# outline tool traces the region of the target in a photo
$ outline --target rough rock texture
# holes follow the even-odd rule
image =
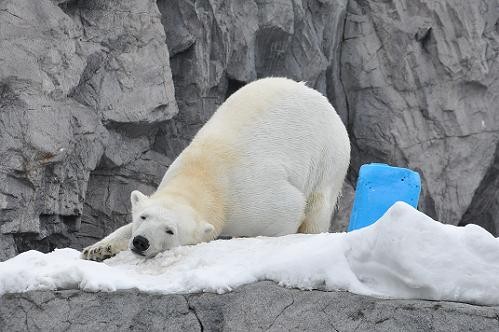
[[[422,174],[424,190],[420,208],[435,219],[454,224],[458,224],[467,210],[475,210],[486,197],[476,197],[474,205],[470,205],[479,187],[486,180],[485,176],[492,167],[499,136],[499,114],[497,107],[499,100],[499,8],[496,1],[438,0],[411,0],[369,1],[349,1],[341,51],[341,79],[347,96],[349,132],[353,139],[352,167],[355,171],[362,163],[374,160],[383,160],[418,170]],[[474,222],[482,223],[480,213],[474,212],[478,215]]]
[[[339,63],[332,59],[339,58],[339,44],[341,40],[346,4],[344,0],[320,1],[296,1],[290,0],[278,1],[202,1],[158,0],[158,7],[162,14],[162,22],[165,28],[166,42],[170,51],[172,72],[180,113],[170,122],[170,126],[163,128],[161,138],[158,142],[159,150],[172,157],[176,156],[186,145],[192,136],[224,100],[230,94],[246,83],[260,77],[271,76],[285,76],[299,80],[304,80],[326,94],[327,80],[334,81],[333,77],[339,77]],[[337,82],[330,84],[332,91],[338,87]]]
[[[281,75],[305,81],[328,96],[347,125],[352,141],[352,166],[338,213],[330,229],[340,231],[346,227],[358,168],[362,163],[375,161],[410,167],[420,171],[424,182],[421,209],[434,218],[453,224],[478,223],[497,235],[499,228],[499,192],[497,188],[499,169],[499,71],[499,8],[496,0],[290,0],[274,1],[252,0],[144,0],[2,0],[0,4],[0,261],[32,247],[43,251],[66,246],[81,248],[129,221],[129,192],[134,189],[152,192],[171,162],[226,97],[246,83],[260,77]]]
[[[355,193],[355,190],[351,183],[346,180],[343,186],[341,197],[340,196],[335,214],[332,219],[329,232],[344,232],[348,227],[349,221]]]
[[[132,188],[143,186],[151,190],[169,163],[168,159],[152,151],[154,136],[159,126],[178,112],[170,70],[168,50],[164,42],[165,35],[156,3],[152,1],[58,1],[59,5],[48,0],[14,0],[0,2],[0,246],[9,249],[0,251],[0,259],[4,259],[18,252],[33,248],[46,251],[58,246],[80,246],[101,236],[117,225],[103,223],[102,211],[112,215],[126,216],[128,209],[123,181]]]
[[[103,329],[110,331],[136,330],[143,331],[334,331],[499,331],[499,307],[481,307],[459,303],[401,300],[382,300],[341,292],[303,291],[282,288],[271,282],[262,282],[238,288],[233,292],[222,295],[208,293],[191,295],[151,295],[132,291],[113,293],[86,293],[78,291],[36,292],[6,295],[0,299],[0,331],[99,331]]]
[[[461,220],[460,225],[464,225],[472,223],[478,224],[497,236],[499,233],[499,154],[499,143],[496,147],[495,157],[493,162],[486,174],[477,190],[469,208]]]

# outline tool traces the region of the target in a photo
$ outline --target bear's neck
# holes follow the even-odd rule
[[[158,198],[166,201],[183,203],[189,206],[198,213],[199,217],[204,221],[210,223],[215,228],[214,232],[216,237],[221,233],[225,219],[224,206],[224,198],[222,185],[218,183],[214,174],[209,172],[203,165],[198,165],[192,164],[188,167],[184,167],[179,171],[166,183],[151,196],[151,198]]]

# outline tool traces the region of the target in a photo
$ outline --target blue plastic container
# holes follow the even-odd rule
[[[397,167],[393,167],[385,164],[376,163],[372,163],[361,166],[357,183],[354,201],[349,224],[348,231],[359,229],[370,225],[376,221],[397,201],[403,201],[417,208],[421,187],[421,181],[418,173],[409,169]]]

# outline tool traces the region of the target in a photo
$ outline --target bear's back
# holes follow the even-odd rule
[[[323,95],[301,83],[283,78],[266,78],[250,83],[234,93],[222,104],[212,117],[200,130],[191,143],[174,162],[165,176],[160,187],[168,182],[168,178],[172,177],[188,165],[198,165],[203,168],[203,172],[222,189],[223,203],[227,210],[226,230],[228,235],[250,236],[257,235],[274,235],[285,229],[284,233],[296,232],[294,224],[291,232],[277,222],[269,228],[264,224],[270,220],[288,220],[286,212],[297,206],[300,199],[304,205],[309,195],[319,188],[326,186],[340,187],[349,164],[350,146],[346,129],[332,106]],[[277,216],[276,211],[283,216]]]
[[[340,118],[325,96],[317,91],[308,87],[304,83],[285,78],[265,78],[247,84],[233,94],[221,105],[210,119],[197,133],[190,144],[180,155],[178,159],[199,158],[219,159],[221,166],[248,167],[259,165],[264,168],[268,163],[288,165],[289,172],[298,177],[310,168],[319,167],[318,162],[327,153],[333,156],[340,168],[349,163],[350,145],[347,132]],[[169,171],[181,162],[176,160]],[[298,185],[303,188],[305,183]]]

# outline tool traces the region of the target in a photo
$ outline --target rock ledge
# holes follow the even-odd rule
[[[101,331],[105,328],[107,332],[127,330],[162,331],[291,331],[456,331],[499,331],[499,307],[483,307],[459,303],[412,300],[384,300],[342,292],[302,291],[280,287],[274,283],[266,281],[244,286],[226,294],[158,295],[140,293],[134,290],[111,293],[88,293],[75,290],[51,291],[36,291],[19,294],[5,294],[0,301],[0,331],[7,331]]]

